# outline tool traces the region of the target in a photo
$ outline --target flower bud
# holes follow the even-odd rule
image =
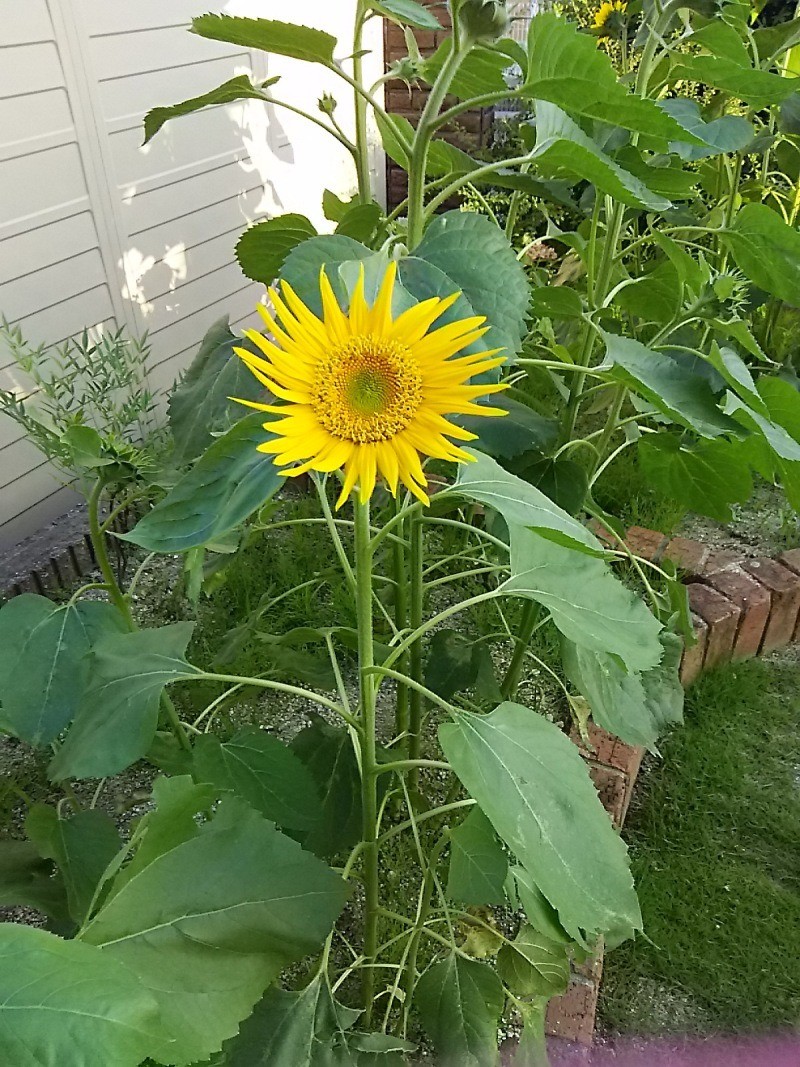
[[[337,106],[337,100],[329,93],[325,92],[319,100],[318,105],[319,110],[324,114],[328,115],[332,115]]]
[[[463,0],[451,6],[459,27],[469,40],[476,42],[480,41],[490,43],[506,34],[511,23],[504,0]]]

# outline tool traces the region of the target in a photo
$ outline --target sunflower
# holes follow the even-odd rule
[[[432,330],[434,323],[455,303],[460,294],[430,298],[393,317],[392,304],[397,264],[388,267],[372,307],[365,300],[363,266],[353,293],[348,314],[341,310],[323,267],[319,280],[323,311],[322,319],[311,312],[285,280],[280,292],[269,290],[276,316],[259,307],[274,342],[252,329],[244,333],[262,355],[239,348],[233,350],[282,404],[243,403],[276,416],[263,424],[275,437],[257,447],[271,456],[287,476],[311,471],[329,472],[344,469],[343,487],[337,503],[339,509],[357,485],[362,503],[369,499],[380,476],[395,497],[401,481],[421,502],[429,503],[420,455],[466,463],[474,458],[447,438],[466,443],[477,436],[444,418],[454,414],[489,416],[507,414],[503,409],[475,403],[477,398],[503,390],[503,384],[467,385],[470,378],[499,366],[504,360],[497,349],[456,356],[488,331],[484,316],[465,317]]]
[[[624,21],[628,5],[626,0],[604,0],[596,13],[592,29],[596,31],[601,31],[600,35],[615,35]]]

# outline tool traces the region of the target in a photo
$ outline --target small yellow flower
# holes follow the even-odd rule
[[[372,307],[366,305],[363,267],[347,314],[341,310],[323,268],[319,277],[324,317],[314,315],[285,281],[280,292],[269,290],[276,316],[258,307],[275,342],[250,329],[245,334],[264,356],[236,347],[236,352],[262,384],[283,403],[277,405],[242,402],[276,416],[263,426],[277,436],[257,448],[271,455],[286,475],[344,469],[344,484],[336,507],[341,507],[357,484],[362,502],[370,499],[379,475],[395,496],[400,481],[422,502],[429,503],[420,455],[464,463],[474,458],[447,438],[468,442],[477,436],[446,420],[446,414],[505,415],[505,410],[473,402],[506,387],[500,384],[469,385],[468,380],[505,362],[498,349],[457,357],[458,353],[486,333],[485,318],[474,315],[431,330],[436,321],[461,295],[427,299],[393,318],[392,304],[397,264],[391,263]]]
[[[594,22],[591,28],[597,31],[609,31],[613,28],[616,29],[613,23],[618,23],[625,15],[628,6],[626,0],[604,0],[600,7],[596,13]]]

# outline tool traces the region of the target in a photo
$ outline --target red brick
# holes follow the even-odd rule
[[[624,774],[611,768],[596,764],[589,764],[589,772],[604,807],[611,817],[616,828],[621,828],[623,821],[628,799],[627,778]]]
[[[743,561],[741,553],[730,551],[719,551],[710,553],[704,566],[704,574],[706,576],[728,570],[736,569],[741,565]]]
[[[613,547],[618,544],[618,540],[608,528],[597,519],[592,519],[588,524],[589,529],[599,540],[605,544]]]
[[[758,559],[744,562],[744,568],[758,580],[771,594],[772,601],[769,619],[762,642],[761,651],[766,652],[787,645],[792,641],[798,621],[800,610],[800,576],[778,561],[769,559]]]
[[[663,553],[663,559],[672,562],[675,566],[688,575],[695,577],[703,575],[703,569],[711,551],[699,542],[682,537],[674,537],[669,542]]]
[[[754,656],[758,653],[767,625],[770,614],[771,597],[769,593],[759,582],[739,568],[728,571],[722,571],[709,575],[706,582],[742,610],[733,650],[733,659],[742,659]]]
[[[695,682],[702,672],[708,636],[708,627],[704,620],[693,614],[692,619],[696,643],[690,647],[684,646],[680,669],[680,678],[683,685],[686,689]]]
[[[628,529],[626,536],[626,542],[629,549],[635,555],[652,562],[657,561],[667,544],[667,539],[665,535],[657,531],[646,529],[638,526],[634,526]]]
[[[706,670],[730,660],[732,654],[739,623],[740,609],[711,587],[697,583],[692,583],[687,586],[691,610],[705,621],[708,627],[708,631],[705,654],[703,665]]]
[[[565,994],[551,999],[547,1006],[545,1031],[550,1035],[578,1042],[584,1045],[591,1045],[593,1037],[598,995],[598,987],[596,982],[581,980],[572,983]]]
[[[796,574],[800,575],[800,548],[794,548],[783,553],[778,557],[780,562]]]
[[[638,772],[644,750],[638,746],[631,746],[593,723],[589,723],[588,728],[589,737],[592,748],[588,750],[581,742],[579,733],[574,726],[570,735],[573,741],[578,745],[582,755],[586,758],[634,777]]]

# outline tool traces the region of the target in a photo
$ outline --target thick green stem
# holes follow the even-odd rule
[[[367,132],[367,100],[361,92],[354,90],[355,140],[356,150],[354,156],[357,172],[359,198],[364,205],[372,200],[371,179],[369,165],[369,156]],[[359,0],[356,10],[353,46],[353,79],[359,86],[363,85],[363,67],[362,44],[363,30],[366,14],[363,0]]]
[[[515,646],[513,654],[501,686],[501,692],[504,699],[511,700],[515,698],[525,660],[526,652],[540,614],[540,606],[536,601],[528,600],[525,604],[517,633],[515,637]]]
[[[408,624],[408,596],[409,590],[405,548],[402,541],[394,541],[393,546],[393,565],[395,584],[395,593],[394,618],[398,632],[403,632]],[[409,689],[405,683],[398,683],[396,703],[396,733],[399,738],[407,734],[409,724]],[[399,672],[406,673],[407,668],[406,657],[401,657]],[[403,524],[402,519],[399,525],[399,536],[403,536]],[[406,747],[404,738],[403,747]]]
[[[355,505],[355,539],[356,593],[361,730],[360,738],[363,824],[363,881],[365,897],[364,910],[363,982],[362,986],[365,1021],[369,1025],[373,1010],[378,921],[380,901],[379,876],[377,777],[378,769],[376,746],[376,681],[370,670],[375,666],[374,651],[372,601],[372,567],[373,557],[370,535],[369,504],[358,501]]]
[[[412,632],[418,631],[423,622],[424,600],[424,559],[423,524],[420,516],[415,514],[409,521],[411,546],[410,561],[411,578],[410,587],[410,605],[409,624]],[[421,750],[421,726],[423,706],[422,695],[417,688],[412,688],[409,695],[409,729],[408,757],[413,760],[419,759]],[[423,670],[423,644],[418,640],[411,645],[409,660],[409,675],[417,682],[421,681]],[[409,786],[412,793],[417,790],[417,776],[414,771],[410,776]]]
[[[419,244],[423,236],[425,212],[424,197],[428,155],[431,141],[436,128],[436,121],[450,85],[465,55],[454,37],[453,47],[431,89],[414,138],[409,167],[408,216],[408,246],[411,251]]]

